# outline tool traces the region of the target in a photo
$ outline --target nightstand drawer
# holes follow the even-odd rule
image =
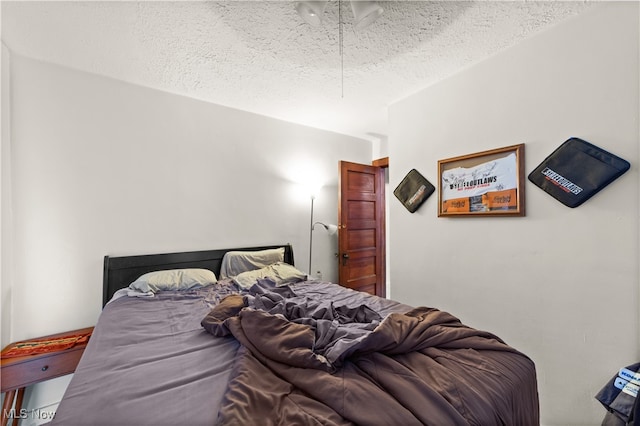
[[[64,351],[36,357],[26,360],[3,365],[1,370],[2,376],[2,392],[13,389],[23,387],[49,379],[68,374],[73,373],[84,351],[84,347],[79,348],[74,348]]]

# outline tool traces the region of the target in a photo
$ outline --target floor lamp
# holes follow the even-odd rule
[[[310,220],[309,257],[309,268],[308,275],[311,276],[312,264],[312,250],[313,232],[315,228],[315,225],[322,225],[329,234],[330,235],[334,235],[337,231],[337,226],[333,224],[325,224],[321,222],[314,222],[314,201],[315,197],[313,194],[311,197],[311,211]]]

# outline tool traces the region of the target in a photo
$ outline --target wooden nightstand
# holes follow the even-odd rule
[[[1,387],[1,393],[6,393],[2,410],[2,426],[7,424],[10,417],[14,418],[14,424],[18,425],[18,421],[22,414],[22,404],[25,388],[30,385],[74,372],[87,344],[86,341],[67,349],[53,351],[45,353],[0,359],[1,369],[0,381]],[[92,334],[93,326],[82,329],[46,336],[31,340],[53,339],[82,334]],[[15,410],[11,410],[15,399]],[[6,347],[16,346],[16,342]]]

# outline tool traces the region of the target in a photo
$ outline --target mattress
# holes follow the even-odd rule
[[[217,284],[194,290],[160,292],[151,298],[121,297],[106,305],[97,323],[92,337],[58,408],[52,425],[136,425],[293,424],[313,418],[320,424],[377,424],[389,424],[388,419],[416,419],[403,423],[428,424],[509,424],[509,419],[526,419],[518,424],[538,424],[538,408],[535,369],[531,360],[489,333],[479,332],[464,326],[454,317],[431,308],[418,311],[407,305],[352,290],[328,282],[306,281],[288,286],[282,310],[275,312],[275,298],[269,291],[245,292],[246,312],[260,315],[255,330],[267,346],[262,348],[256,340],[246,339],[247,315],[234,315],[220,321],[220,328],[235,331],[213,335],[200,324],[227,296],[240,292],[229,280],[221,280]],[[379,319],[354,341],[350,339],[349,350],[341,352],[327,368],[302,365],[286,365],[289,354],[294,358],[297,347],[284,349],[276,334],[281,321],[289,321],[287,312],[300,312],[302,306],[328,306],[336,312],[345,307],[373,312]],[[371,337],[392,322],[391,334],[415,326],[420,327],[432,320],[436,338],[445,327],[457,335],[439,347],[414,345],[405,353],[385,342],[385,350],[373,347],[380,342]],[[378,401],[368,401],[372,406],[344,403],[357,394],[359,389],[371,388]],[[294,327],[311,326],[319,337],[316,310],[311,318],[290,320]],[[339,320],[334,318],[327,322],[350,330],[371,319]],[[412,369],[412,364],[422,370],[408,380],[397,368]],[[338,383],[337,388],[319,395],[313,395],[325,383]],[[459,389],[451,385],[461,373],[464,377],[464,389],[458,399]],[[241,391],[261,381],[264,376],[265,388],[248,392]],[[363,412],[374,413],[377,408],[388,417],[362,417]],[[481,348],[468,348],[471,341],[478,334]],[[401,408],[386,409],[382,401],[387,400]],[[395,343],[400,346],[414,338],[407,335]],[[397,390],[383,389],[388,381]],[[331,356],[312,356],[325,362]],[[358,377],[348,378],[348,371],[355,371]],[[246,370],[253,365],[265,372]],[[371,365],[376,372],[362,372]],[[248,372],[249,383],[241,381]],[[282,329],[286,340],[290,331]],[[270,360],[269,352],[279,352]],[[426,329],[415,329],[422,336]],[[444,409],[443,413],[427,412]],[[310,353],[319,348],[309,347]],[[340,398],[338,406],[332,401]]]

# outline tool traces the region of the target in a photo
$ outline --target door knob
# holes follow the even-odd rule
[[[342,256],[343,261],[342,262],[343,266],[345,266],[348,259],[349,259],[349,255],[347,253],[343,253]]]

